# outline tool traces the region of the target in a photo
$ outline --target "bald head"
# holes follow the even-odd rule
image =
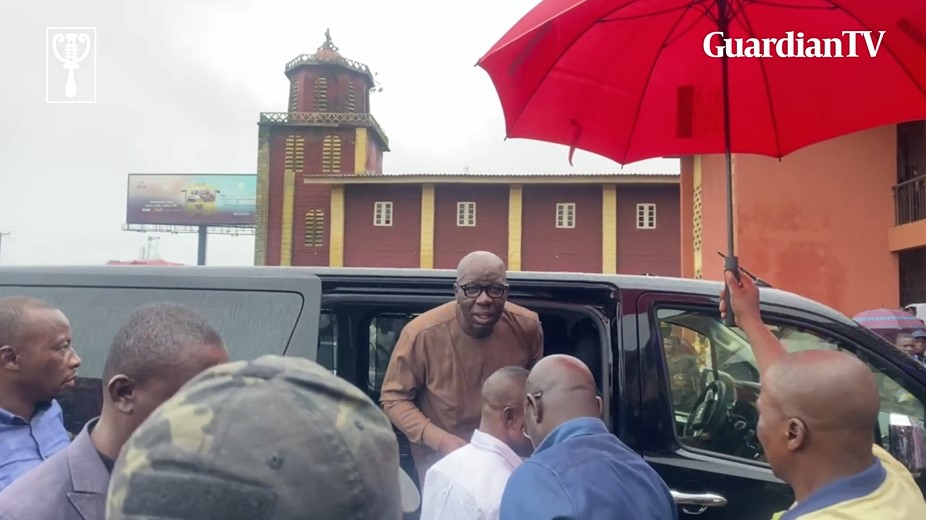
[[[568,421],[580,418],[601,418],[601,400],[597,394],[597,389],[593,375],[587,366],[577,358],[565,355],[551,355],[540,360],[531,371],[526,384],[529,409],[525,409],[525,426],[535,446],[539,445],[555,428]]]
[[[501,410],[507,407],[515,407],[520,408],[523,404],[526,382],[529,371],[521,367],[511,366],[499,369],[487,378],[482,387],[481,394],[483,405],[483,414],[490,410]]]
[[[873,374],[867,366],[854,356],[840,352],[824,350],[809,350],[789,354],[783,357],[768,370],[763,383],[763,395],[773,400],[786,416],[802,418],[812,432],[831,432],[856,433],[867,438],[869,443],[878,415],[880,404],[878,388]]]
[[[457,271],[457,282],[465,282],[467,278],[485,273],[504,274],[506,271],[506,266],[503,260],[496,254],[486,251],[474,251],[464,256],[458,264]]]
[[[487,378],[482,387],[482,409],[479,430],[494,437],[507,445],[516,453],[522,456],[530,455],[532,448],[529,440],[523,435],[524,401],[526,381],[529,373],[526,369],[516,366],[510,366],[499,369]]]
[[[587,366],[580,360],[574,357],[566,355],[551,355],[540,360],[530,372],[527,387],[529,392],[545,391],[545,395],[549,393],[566,392],[574,390],[580,390],[596,394],[596,387],[593,375]]]

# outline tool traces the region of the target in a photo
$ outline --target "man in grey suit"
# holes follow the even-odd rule
[[[0,493],[0,520],[105,520],[105,505],[111,470],[123,445],[134,431],[160,404],[168,399],[188,381],[205,369],[228,361],[228,355],[221,337],[204,319],[190,309],[174,304],[152,304],[135,309],[114,339],[104,367],[103,409],[100,417],[89,422],[69,446],[24,475]]]

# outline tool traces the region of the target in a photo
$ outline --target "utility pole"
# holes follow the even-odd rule
[[[8,232],[4,232],[0,231],[0,252],[2,252],[2,240],[4,236],[7,236],[11,234]],[[1,260],[3,258],[1,257],[0,257]]]

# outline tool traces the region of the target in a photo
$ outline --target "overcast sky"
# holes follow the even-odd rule
[[[392,150],[384,156],[385,173],[462,173],[536,173],[617,171],[619,165],[599,157],[578,152],[570,168],[565,147],[521,140],[505,141],[502,113],[490,80],[474,63],[504,32],[535,4],[535,0],[475,0],[459,3],[429,0],[340,0],[336,2],[273,0],[92,0],[72,1],[1,0],[0,64],[0,231],[11,234],[2,238],[1,264],[101,264],[111,259],[135,259],[146,240],[144,234],[124,232],[127,173],[255,173],[258,116],[261,111],[286,111],[288,84],[282,70],[287,61],[322,44],[326,27],[344,56],[368,64],[378,76],[384,91],[374,94],[371,110],[389,136]],[[47,104],[45,91],[46,31],[46,27],[97,27],[97,102],[92,104]],[[208,262],[215,265],[251,265],[254,238],[211,236]],[[168,261],[196,262],[196,237],[162,235],[159,254]],[[624,172],[678,172],[677,160],[653,160],[625,166]]]

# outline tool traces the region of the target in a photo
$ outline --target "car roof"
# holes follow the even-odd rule
[[[136,279],[168,277],[184,277],[192,281],[204,277],[241,277],[274,279],[316,275],[323,278],[409,278],[443,280],[453,280],[457,271],[450,269],[373,268],[288,267],[266,266],[257,267],[249,266],[233,267],[211,266],[107,266],[50,266],[0,267],[0,284],[15,282],[37,283],[49,276],[77,276],[90,278],[116,276],[130,276]],[[599,282],[612,284],[622,290],[633,290],[645,292],[663,292],[689,294],[711,297],[717,296],[723,287],[722,281],[700,280],[673,277],[591,273],[518,271],[507,273],[511,281]],[[769,288],[761,288],[762,302],[811,312],[849,326],[858,326],[855,322],[833,309],[813,300],[785,291]]]

